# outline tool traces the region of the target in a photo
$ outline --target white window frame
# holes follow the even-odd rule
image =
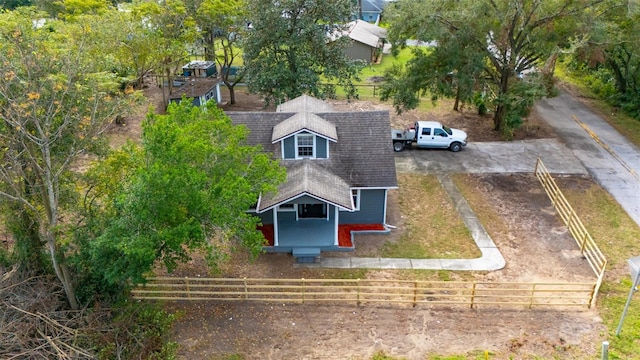
[[[277,206],[277,211],[280,212],[296,212],[297,214],[297,204],[293,203],[295,204],[284,204]],[[283,205],[292,205],[292,207],[287,207],[289,206],[283,207]]]
[[[313,159],[315,158],[316,150],[316,143],[315,136],[314,134],[306,133],[296,134],[295,137],[294,145],[295,151],[295,158],[298,159],[308,158]],[[300,146],[298,141],[300,137],[310,137],[312,141],[311,147],[311,151],[313,153],[309,156],[303,156],[299,155]],[[308,148],[308,145],[303,146]]]
[[[354,211],[359,211],[360,209],[361,189],[351,189],[351,193],[352,199],[355,197],[354,201],[353,199],[354,207]],[[348,210],[340,209],[340,211],[346,211]]]
[[[359,189],[353,189],[351,190],[352,198],[355,196],[354,205],[355,211],[359,211],[360,209],[361,190]]]

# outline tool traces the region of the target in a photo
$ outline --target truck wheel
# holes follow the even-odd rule
[[[403,151],[403,150],[405,146],[404,142],[403,142],[398,141],[393,143],[393,148],[395,152],[399,152]]]
[[[455,142],[451,144],[449,148],[451,152],[457,152],[461,150],[462,148],[462,147],[461,143],[457,142]]]

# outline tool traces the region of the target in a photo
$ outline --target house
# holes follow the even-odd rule
[[[359,0],[360,11],[359,12],[359,19],[367,22],[372,23],[379,24],[381,20],[382,14],[385,6],[388,2],[385,0]]]
[[[191,100],[194,106],[201,106],[212,99],[217,103],[221,103],[221,95],[219,81],[215,79],[205,79],[187,78],[185,82],[180,82],[181,85],[174,87],[172,92],[169,97],[169,102],[180,103],[183,97]]]
[[[348,24],[347,30],[345,33],[351,40],[351,46],[346,49],[345,53],[349,58],[363,61],[367,63],[376,63],[380,61],[382,57],[383,48],[387,37],[387,30],[375,25],[362,20],[357,20]]]
[[[315,98],[304,95],[278,106],[275,112],[227,112],[234,124],[244,124],[250,131],[248,142],[253,145],[259,145],[279,159],[287,171],[287,178],[275,194],[262,194],[252,212],[261,219],[263,232],[269,243],[265,251],[292,253],[299,262],[313,261],[323,251],[347,251],[355,249],[350,235],[352,231],[370,231],[386,233],[387,206],[388,190],[398,188],[390,134],[389,111],[373,111],[349,112],[335,111],[331,105]]]
[[[192,61],[182,67],[183,76],[188,77],[213,77],[217,76],[217,69],[216,65],[214,61]]]

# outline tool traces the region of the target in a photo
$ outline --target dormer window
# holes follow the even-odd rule
[[[296,158],[314,158],[314,152],[315,144],[314,140],[315,136],[311,134],[299,134],[295,136],[296,140]]]

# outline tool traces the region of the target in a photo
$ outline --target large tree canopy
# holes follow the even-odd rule
[[[585,70],[579,75],[591,90],[614,105],[619,106],[625,111],[640,120],[640,6],[624,1],[610,1],[602,6],[601,14],[592,25],[590,36],[580,43],[572,59],[569,63],[571,69]]]
[[[241,0],[194,0],[197,6],[195,18],[198,25],[201,40],[204,46],[205,59],[216,61],[220,70],[220,79],[228,88],[230,95],[229,103],[236,104],[234,87],[244,79],[243,71],[233,74],[231,70],[233,65],[237,65],[241,55],[239,47],[239,42],[245,35],[248,28],[248,20],[246,2]]]
[[[262,152],[261,148],[245,145],[246,128],[232,125],[231,120],[213,105],[205,108],[194,107],[187,101],[182,101],[180,105],[170,104],[166,115],[150,114],[145,122],[141,148],[131,146],[118,152],[92,172],[93,186],[89,198],[97,197],[89,203],[104,205],[102,217],[109,219],[89,232],[90,263],[98,269],[106,282],[119,285],[141,282],[145,274],[160,260],[170,271],[180,261],[188,260],[188,249],[204,248],[212,260],[218,260],[228,249],[231,239],[239,239],[244,246],[257,253],[264,245],[264,236],[257,229],[259,219],[245,212],[256,203],[260,193],[275,191],[277,184],[284,180],[285,172],[271,155]]]
[[[348,96],[356,96],[353,80],[357,78],[358,68],[357,63],[346,57],[344,50],[350,41],[344,34],[345,26],[350,20],[352,13],[351,0],[253,0],[248,2],[249,17],[252,29],[243,42],[246,79],[250,90],[263,95],[268,102],[278,102],[296,97],[305,93],[322,98],[335,94],[335,83],[344,88]]]
[[[400,0],[391,7],[385,17],[390,23],[390,38],[395,46],[403,46],[407,38],[436,43],[434,52],[418,52],[418,56],[434,56],[438,61],[417,59],[409,63],[410,72],[406,71],[398,77],[412,88],[404,89],[397,85],[387,94],[392,97],[402,89],[405,95],[396,97],[400,106],[415,106],[416,100],[408,95],[412,90],[414,94],[421,90],[432,90],[435,76],[426,76],[423,82],[410,80],[421,70],[433,75],[436,68],[440,75],[446,74],[465,80],[463,91],[469,93],[468,84],[475,83],[476,89],[482,90],[486,84],[493,94],[494,126],[496,130],[509,130],[526,111],[525,107],[544,94],[544,87],[534,81],[524,83],[518,79],[519,75],[537,65],[541,65],[560,48],[568,46],[571,38],[580,33],[583,18],[586,10],[600,1],[544,0],[462,0],[458,1],[436,0],[432,1],[410,0]],[[483,66],[481,70],[474,64],[478,64],[477,58]],[[435,66],[431,70],[423,66]]]
[[[104,144],[101,135],[110,121],[119,113],[122,93],[118,90],[119,82],[114,74],[97,70],[91,58],[91,42],[85,41],[90,35],[90,29],[81,22],[71,24],[53,21],[40,28],[34,27],[32,19],[15,13],[0,14],[0,62],[2,69],[0,78],[0,205],[11,210],[6,220],[12,228],[19,247],[31,254],[23,262],[34,259],[46,248],[51,267],[64,286],[71,308],[77,308],[73,274],[67,263],[67,255],[73,247],[66,238],[64,229],[70,222],[62,219],[73,213],[78,193],[71,168],[83,154],[100,149]]]

